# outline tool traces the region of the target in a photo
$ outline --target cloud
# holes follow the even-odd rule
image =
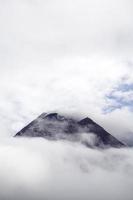
[[[107,96],[108,101],[110,105],[107,105],[107,108],[105,108],[105,112],[109,112],[115,110],[115,109],[119,109],[123,107],[129,107],[132,111],[133,107],[133,100],[132,102],[133,96],[133,84],[125,83],[127,82],[122,80],[120,84],[116,88],[112,88],[112,92],[111,90]]]
[[[10,61],[16,65],[21,61],[21,63],[34,63],[38,64],[38,62],[43,63],[49,57],[64,55],[86,55],[98,52],[104,53],[108,52],[109,54],[113,52],[122,54],[122,56],[126,56],[131,55],[133,42],[132,31],[133,33],[132,20],[132,2],[129,0],[117,0],[117,4],[115,0],[100,0],[102,1],[94,0],[83,0],[61,1],[63,0],[52,1],[54,0],[46,1],[20,1],[13,0],[11,3],[9,0],[3,1],[1,0],[1,16],[3,19],[0,24],[2,28],[1,36],[3,40],[2,54],[10,57]],[[3,56],[4,62],[8,63],[4,56]],[[6,14],[8,10],[8,16]]]
[[[131,200],[133,193],[131,188],[133,183],[132,177],[133,173],[133,154],[132,149],[119,149],[97,150],[89,149],[79,144],[69,142],[57,141],[59,142],[49,141],[42,139],[17,139],[5,139],[1,140],[0,151],[0,163],[1,161],[0,170],[0,199],[17,200],[27,199],[31,200],[36,199],[40,200],[43,199],[60,199],[64,200],[69,199],[87,200],[89,198],[92,200],[107,199],[112,200],[116,199],[119,200]]]
[[[51,0],[45,2],[41,0],[25,1],[8,0],[4,1],[0,0],[0,6],[0,24],[1,28],[0,37],[0,89],[1,93],[0,102],[0,118],[1,122],[0,126],[1,132],[0,136],[12,136],[33,119],[43,112],[55,111],[70,115],[83,116],[89,116],[102,125],[107,129],[111,129],[112,135],[118,135],[116,130],[126,130],[120,134],[123,139],[127,138],[128,130],[124,128],[130,124],[129,130],[133,129],[132,122],[132,112],[129,104],[124,108],[119,106],[117,101],[108,101],[107,96],[122,84],[127,84],[132,85],[133,75],[132,48],[133,44],[132,37],[132,32],[133,28],[132,23],[132,2],[129,0],[113,1],[115,0],[103,0],[63,1],[59,0],[55,1]],[[118,117],[117,112],[122,118],[123,124],[121,124],[117,118],[119,125],[118,129],[114,129],[116,122],[112,122],[112,115],[115,119]],[[108,112],[105,120],[104,113],[106,107],[109,111],[110,106],[114,108],[120,108],[112,113]],[[125,99],[125,92],[121,91],[120,97]],[[133,95],[126,93],[126,97],[130,99]],[[112,130],[109,125],[109,121],[112,125]]]
[[[119,114],[119,118],[116,112],[106,114],[102,111],[106,108],[109,109],[110,106],[116,106],[116,102],[111,103],[107,100],[107,96],[113,89],[119,85],[123,77],[127,76],[130,77],[131,71],[128,66],[113,59],[109,58],[104,58],[99,56],[95,56],[90,58],[79,57],[73,58],[67,57],[63,59],[59,59],[52,61],[46,66],[32,66],[20,68],[15,68],[15,73],[7,69],[5,74],[3,73],[1,77],[1,100],[0,105],[1,115],[0,113],[1,122],[2,136],[9,136],[13,135],[31,121],[43,112],[58,112],[64,115],[75,116],[81,118],[89,116],[108,130],[117,137],[118,130],[120,130],[119,135],[120,140],[127,136],[128,129],[132,130],[132,114],[131,110],[122,108],[118,110]],[[123,123],[118,122],[121,116]],[[120,94],[124,97],[124,91]],[[129,115],[125,113],[129,111]],[[112,129],[110,128],[110,124],[112,125]],[[117,129],[113,128],[117,126]],[[127,129],[123,128],[127,126]]]
[[[54,0],[45,1],[41,0],[0,0],[0,111],[0,179],[0,199],[13,200],[37,200],[50,200],[54,199],[63,200],[73,199],[80,200],[102,200],[106,199],[111,200],[132,200],[133,149],[110,149],[101,151],[85,148],[81,144],[59,141],[54,142],[40,139],[17,139],[12,137],[18,131],[43,112],[49,112],[56,111],[62,114],[75,116],[81,118],[86,116],[90,117],[105,128],[112,134],[131,145],[133,144],[133,115],[130,103],[132,96],[133,74],[133,61],[132,57],[133,43],[133,26],[132,22],[133,14],[132,12],[133,4],[131,0],[87,0],[69,0],[65,1],[61,0],[54,1]]]
[[[49,1],[36,0],[30,1],[13,0],[12,2],[8,0],[4,1],[0,0],[1,17],[0,24],[1,28],[0,39],[0,49],[1,63],[0,67],[1,89],[1,113],[5,113],[6,118],[12,118],[7,121],[12,124],[17,120],[19,124],[23,124],[27,122],[31,113],[36,115],[43,111],[52,110],[64,110],[64,105],[69,108],[70,112],[77,110],[84,112],[88,110],[85,114],[96,113],[105,106],[104,96],[111,91],[113,87],[117,86],[120,79],[126,76],[131,80],[132,66],[132,59],[131,55],[133,42],[132,41],[132,2],[128,0],[115,1],[107,0],[100,1],[96,0],[70,1],[53,0]],[[96,107],[96,111],[91,108]],[[0,117],[3,119],[3,115]]]

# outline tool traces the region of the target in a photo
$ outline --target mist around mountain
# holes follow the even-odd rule
[[[0,200],[133,200],[133,148],[128,146],[133,144],[133,24],[133,0],[33,0],[0,0]],[[64,117],[57,113],[43,114],[35,119],[42,111],[64,113]],[[72,113],[73,116],[81,116],[80,120],[70,117]],[[123,142],[129,145],[123,147]],[[89,116],[83,120],[82,116]],[[34,118],[35,120],[29,124]],[[17,138],[13,136],[17,134]]]
[[[2,181],[0,181],[0,199],[13,200],[64,200],[108,200],[132,200],[133,170],[133,149],[128,147],[110,134],[90,118],[86,118],[79,120],[71,117],[59,115],[58,113],[43,113],[36,119],[26,126],[13,137],[0,141],[0,176]]]

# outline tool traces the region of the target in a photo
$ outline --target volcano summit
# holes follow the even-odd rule
[[[79,121],[75,120],[75,119],[62,116],[57,113],[53,113],[47,114],[48,113],[43,113],[36,119],[29,124],[16,134],[15,137],[40,137],[45,138],[51,140],[66,140],[75,142],[79,142],[83,144],[88,147],[124,147],[125,145],[117,139],[88,117],[83,119]]]

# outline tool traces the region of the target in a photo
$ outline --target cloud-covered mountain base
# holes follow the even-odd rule
[[[44,139],[22,139],[14,138],[12,139],[1,139],[0,150],[0,200],[73,200],[126,200],[132,200],[133,192],[132,188],[133,184],[133,149],[119,149],[97,150],[86,148],[80,144],[61,141],[48,141]]]

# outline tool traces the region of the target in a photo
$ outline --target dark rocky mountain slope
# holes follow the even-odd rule
[[[51,140],[65,140],[77,142],[84,144],[89,147],[124,147],[125,145],[106,131],[100,126],[88,117],[79,121],[78,121],[74,119],[65,117],[60,115],[56,113],[52,113],[48,114],[44,113],[43,114],[33,121],[14,136],[18,136],[25,137],[42,137]]]

